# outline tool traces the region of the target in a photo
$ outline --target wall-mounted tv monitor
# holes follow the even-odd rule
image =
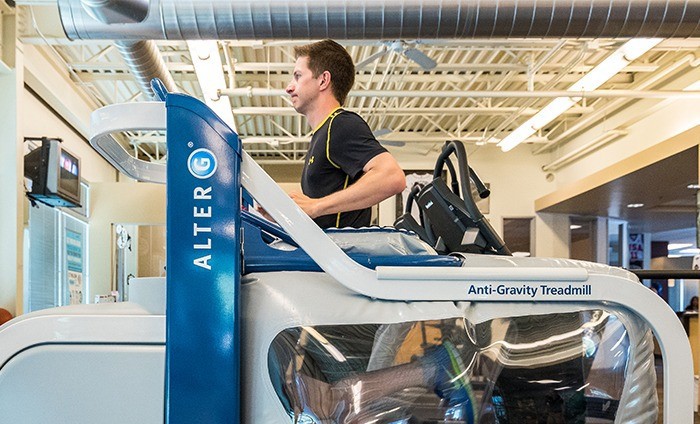
[[[80,180],[80,159],[63,149],[60,139],[43,137],[35,140],[41,140],[41,145],[24,156],[24,176],[32,180],[32,189],[27,194],[30,198],[51,206],[74,207],[80,207],[80,195],[81,191]],[[24,138],[27,140],[32,138]]]

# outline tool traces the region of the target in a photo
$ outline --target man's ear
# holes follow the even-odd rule
[[[326,70],[320,75],[318,79],[319,83],[319,89],[321,90],[328,89],[330,86],[331,80],[331,76],[330,72]]]

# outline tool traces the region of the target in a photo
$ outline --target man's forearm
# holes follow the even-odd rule
[[[406,185],[404,172],[390,154],[386,152],[376,156],[367,163],[363,169],[364,175],[353,184],[345,189],[321,198],[312,198],[300,193],[293,193],[289,195],[307,214],[313,218],[326,215],[368,208],[404,190]]]
[[[318,200],[318,216],[363,209],[369,207],[373,206],[390,197],[402,191],[405,187],[405,180],[402,172],[400,175],[378,173],[370,171],[361,177],[357,182],[343,190],[333,193]]]

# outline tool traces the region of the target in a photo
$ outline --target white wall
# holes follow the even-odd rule
[[[153,225],[165,223],[165,185],[146,183],[109,183],[92,183],[91,188],[91,210],[89,244],[90,248],[89,265],[90,295],[107,294],[112,290],[113,260],[113,232],[112,223],[147,224]]]
[[[117,171],[87,143],[90,113],[96,108],[96,104],[83,93],[75,89],[66,70],[32,46],[18,44],[18,48],[22,50],[22,64],[17,67],[23,71],[14,101],[8,97],[12,92],[1,89],[3,105],[15,114],[20,117],[16,130],[20,155],[24,153],[23,137],[57,137],[63,139],[63,146],[73,154],[81,159],[81,177],[91,185],[100,182],[114,182],[117,178]],[[90,232],[88,282],[98,281],[97,287],[89,287],[89,293],[103,293],[105,279],[101,274],[106,268],[109,273],[111,261],[111,251],[101,246],[100,236],[107,237],[107,243],[111,240],[107,231],[106,236],[99,224],[100,219],[106,219],[98,213],[96,231],[91,217],[90,222]],[[13,261],[19,269],[19,281],[12,289],[12,300],[16,295],[17,311],[21,310],[22,301],[21,296],[23,289],[21,283],[23,251],[16,247],[12,253],[17,259]],[[11,297],[1,291],[10,289],[4,281],[0,285],[0,305],[4,304]],[[25,83],[36,93],[42,97],[43,103],[30,91],[23,87]],[[20,223],[17,227],[21,233],[26,217],[22,213]],[[17,191],[20,200],[25,196],[21,187]],[[111,207],[116,211],[120,207],[112,202]],[[13,249],[3,243],[1,249]],[[91,268],[93,264],[97,264],[96,274]],[[15,162],[21,164],[21,155]],[[95,202],[96,197],[92,195],[90,201]],[[2,210],[9,206],[3,203]],[[97,248],[92,247],[92,243],[98,244]],[[106,278],[107,289],[110,280]],[[95,274],[98,278],[94,279],[90,278]]]
[[[18,129],[20,118],[15,107],[19,100],[18,93],[21,89],[21,79],[17,78],[17,74],[13,71],[6,73],[0,73],[0,223],[0,235],[3,239],[0,243],[0,297],[0,306],[14,314],[21,310],[21,289],[23,270],[22,246],[23,220],[23,178],[22,153]]]
[[[65,65],[56,62],[56,57],[31,45],[23,45],[24,53],[24,81],[36,93],[65,120],[87,139],[89,135],[90,114],[99,107],[98,103],[87,95],[84,91],[76,89],[74,84]]]

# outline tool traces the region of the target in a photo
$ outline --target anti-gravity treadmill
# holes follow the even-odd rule
[[[167,129],[167,280],[144,280],[132,288],[130,302],[68,306],[25,314],[0,327],[0,416],[3,422],[92,424],[143,423],[194,424],[315,422],[313,407],[293,394],[296,387],[287,370],[299,380],[311,377],[329,382],[410,363],[449,339],[464,358],[473,397],[469,416],[455,414],[429,389],[414,387],[390,397],[392,416],[375,404],[367,408],[377,422],[473,422],[500,417],[501,422],[528,421],[537,410],[579,411],[587,422],[656,423],[657,408],[651,332],[655,335],[664,356],[664,423],[691,423],[693,418],[692,358],[685,332],[670,307],[626,270],[572,260],[465,254],[458,257],[438,255],[409,232],[388,230],[321,231],[241,148],[239,137],[206,106],[190,96],[168,93],[158,86],[162,102],[107,106],[93,113],[92,144],[121,170],[139,178],[154,170],[109,144],[113,133],[137,129]],[[280,227],[260,223],[241,210],[242,186],[272,215]],[[349,406],[339,416],[345,422],[371,422]],[[292,369],[280,359],[285,352],[304,366]]]

